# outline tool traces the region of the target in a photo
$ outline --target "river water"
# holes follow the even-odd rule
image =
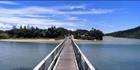
[[[98,41],[91,43],[93,44],[87,43],[89,44],[84,43],[82,44],[78,44],[80,48],[85,55],[93,65],[96,69],[97,70],[140,70],[140,40],[136,39],[119,38],[109,37],[104,37],[104,40],[102,41]],[[57,44],[41,43],[31,43],[21,42],[23,43],[17,42],[0,42],[0,70],[31,70],[47,55],[55,48]]]
[[[33,68],[34,67],[47,55],[51,52],[54,47],[55,49],[56,44],[40,43],[27,43],[23,42],[25,43],[21,42],[23,43],[13,42],[0,42],[0,70],[32,70]]]
[[[140,40],[136,39],[119,38],[108,37],[104,37],[104,40],[102,41],[95,42],[92,44],[79,44],[80,48],[86,56],[96,69],[97,70],[140,70]]]

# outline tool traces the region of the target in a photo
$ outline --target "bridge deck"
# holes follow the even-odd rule
[[[55,70],[77,70],[77,65],[75,60],[76,60],[74,52],[73,47],[71,43],[71,40],[69,39],[67,39],[64,44],[64,47],[61,53],[59,58],[58,59],[58,64],[57,62]]]

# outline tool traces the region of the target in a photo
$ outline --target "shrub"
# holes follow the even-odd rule
[[[0,39],[5,39],[9,38],[9,35],[6,33],[0,33]]]

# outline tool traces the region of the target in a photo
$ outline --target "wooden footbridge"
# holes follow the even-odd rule
[[[95,69],[85,56],[74,41],[70,38],[72,37],[66,37],[63,42],[60,43],[57,47],[52,50],[50,54],[43,59],[33,70],[95,70]]]

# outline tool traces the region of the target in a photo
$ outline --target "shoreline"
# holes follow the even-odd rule
[[[1,43],[2,41],[5,42],[27,42],[40,43],[61,43],[59,42],[63,41],[63,39],[59,40],[51,39],[0,39]]]
[[[38,43],[59,43],[63,41],[64,39],[57,40],[53,39],[0,39],[0,42],[25,42]],[[76,42],[78,44],[95,44],[96,42],[100,42],[102,41],[89,40],[85,40],[77,39],[73,39],[75,43]]]
[[[106,36],[102,39],[104,40],[85,40],[77,39],[73,39],[75,43],[76,42],[78,44],[101,44],[105,43],[110,44],[126,44],[124,43],[130,42],[131,44],[132,40],[136,40],[140,41],[140,40],[136,39],[120,38],[107,36]],[[40,43],[59,43],[63,41],[64,39],[57,40],[53,39],[0,39],[0,41],[11,42],[27,42]]]

